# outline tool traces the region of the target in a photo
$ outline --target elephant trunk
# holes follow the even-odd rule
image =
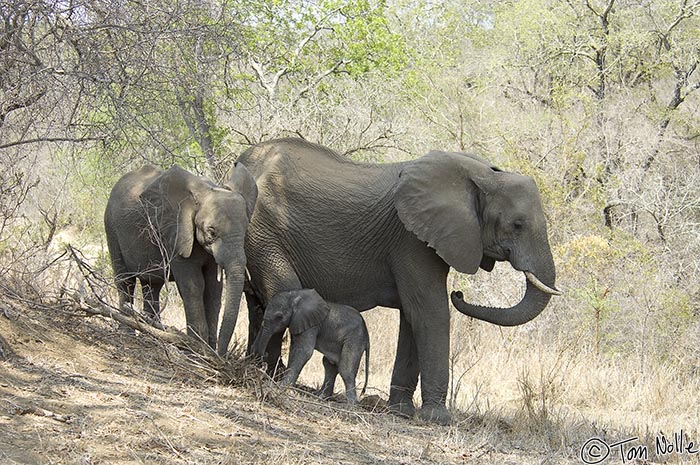
[[[225,356],[236,325],[245,277],[245,260],[241,264],[240,260],[234,265],[229,265],[224,268],[226,281],[226,295],[221,325],[219,331],[217,343],[217,351],[220,356]]]
[[[462,292],[454,290],[451,294],[451,300],[456,309],[465,315],[502,326],[515,326],[523,324],[533,319],[541,313],[547,305],[552,295],[558,295],[562,294],[555,287],[555,268],[550,254],[545,266],[539,268],[541,272],[524,271],[527,281],[527,286],[525,294],[521,301],[511,308],[496,308],[471,304],[464,302]]]
[[[253,343],[252,349],[252,353],[255,357],[260,359],[264,359],[267,346],[273,334],[263,323],[263,325]]]

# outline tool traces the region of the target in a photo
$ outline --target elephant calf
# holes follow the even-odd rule
[[[291,335],[291,342],[288,370],[281,383],[284,386],[295,383],[302,369],[311,357],[315,349],[322,353],[325,376],[320,394],[325,398],[332,397],[336,376],[339,372],[345,384],[347,401],[353,404],[358,403],[355,380],[363,352],[365,353],[365,379],[362,395],[367,387],[369,354],[369,335],[362,316],[354,307],[326,302],[313,288],[280,292],[272,297],[265,310],[262,327],[253,345],[253,353],[262,357],[272,336],[289,328]]]

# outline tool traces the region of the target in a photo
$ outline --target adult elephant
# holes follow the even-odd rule
[[[157,322],[160,311],[159,294],[166,281],[175,281],[184,304],[188,334],[206,342],[221,355],[225,355],[236,324],[245,275],[246,259],[244,251],[244,238],[257,199],[257,189],[254,179],[242,163],[236,163],[225,186],[220,187],[204,177],[196,176],[176,165],[165,171],[149,165],[124,175],[113,188],[108,201],[104,218],[107,241],[119,295],[120,308],[127,303],[132,304],[137,277],[141,283],[144,299],[144,312]],[[220,277],[219,269],[224,269],[226,280],[226,299],[218,340],[217,334],[223,287]]]
[[[479,156],[434,151],[413,161],[389,164],[358,164],[321,146],[290,138],[262,143],[247,150],[239,158],[256,178],[260,194],[245,244],[252,285],[264,303],[280,291],[313,287],[327,300],[348,305],[362,311],[377,306],[400,308],[400,330],[389,401],[394,411],[411,416],[415,411],[412,399],[420,373],[423,404],[420,417],[443,424],[450,420],[445,404],[449,376],[448,363],[450,340],[446,279],[450,266],[461,272],[474,274],[480,267],[491,272],[496,261],[508,261],[527,276],[527,289],[522,301],[510,309],[493,309],[463,302],[461,292],[452,292],[452,302],[461,313],[500,325],[511,326],[529,322],[545,308],[555,290],[555,269],[548,241],[545,219],[538,190],[532,178],[500,171]],[[281,335],[268,346],[268,364],[279,358]],[[259,313],[251,312],[251,329],[258,326]]]

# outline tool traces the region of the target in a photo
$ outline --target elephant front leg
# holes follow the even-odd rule
[[[403,311],[401,311],[398,343],[390,390],[389,407],[392,411],[402,416],[411,417],[415,414],[415,409],[413,401],[413,396],[416,389],[419,373],[418,356],[411,325],[406,318]]]
[[[205,314],[204,301],[205,280],[201,271],[196,270],[197,272],[183,268],[172,266],[173,273],[179,293],[183,301],[185,312],[187,328],[187,332],[189,336],[208,344],[213,348],[216,348],[210,344],[209,329]]]
[[[303,368],[313,355],[316,337],[312,329],[293,336],[290,346],[289,363],[288,369],[280,385],[286,386],[294,384],[297,380],[300,373]]]

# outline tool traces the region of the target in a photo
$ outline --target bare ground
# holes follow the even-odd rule
[[[352,408],[340,402],[322,402],[300,390],[284,392],[252,366],[242,364],[240,382],[224,384],[193,356],[147,335],[126,333],[113,321],[100,317],[88,317],[70,309],[4,302],[0,320],[0,464],[111,464],[146,463],[150,464],[345,463],[407,463],[534,464],[577,463],[575,452],[548,444],[546,440],[525,440],[513,431],[506,420],[455,413],[454,425],[439,427],[365,408]],[[377,396],[369,397],[364,404],[381,403]]]

